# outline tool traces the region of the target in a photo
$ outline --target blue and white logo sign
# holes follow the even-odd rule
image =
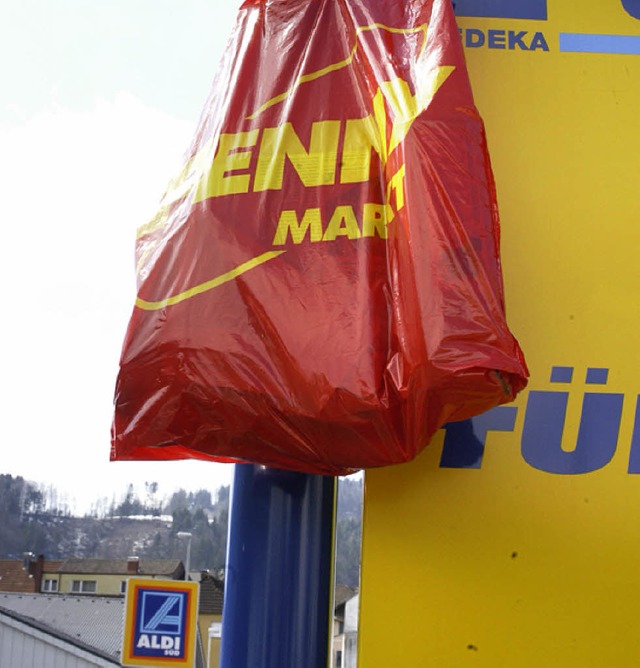
[[[186,666],[191,664],[195,649],[195,626],[197,618],[197,606],[198,584],[191,582],[146,580],[142,579],[130,579],[127,588],[127,618],[125,624],[123,652],[123,665],[149,665],[149,660],[153,658],[153,665],[161,665]]]
[[[141,591],[138,622],[135,637],[136,648],[142,654],[149,656],[155,656],[159,654],[163,656],[177,656],[182,657],[184,653],[184,636],[186,617],[185,613],[187,592]]]

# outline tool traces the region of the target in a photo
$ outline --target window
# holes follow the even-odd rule
[[[71,587],[71,592],[76,593],[96,593],[97,587],[97,582],[94,580],[73,580]]]
[[[41,587],[42,592],[58,592],[58,579],[44,579],[42,585],[42,589]]]
[[[341,668],[342,666],[342,651],[338,650],[336,652],[336,662],[335,664],[336,668]]]
[[[120,594],[125,594],[126,592],[127,581],[126,580],[122,580],[120,583]]]

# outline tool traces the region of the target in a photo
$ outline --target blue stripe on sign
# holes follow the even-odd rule
[[[453,0],[454,9],[457,16],[472,17],[503,18],[509,18],[543,20],[547,20],[547,0]]]
[[[619,54],[634,55],[640,55],[640,35],[615,35],[593,34],[569,33],[560,33],[560,52],[596,53]]]

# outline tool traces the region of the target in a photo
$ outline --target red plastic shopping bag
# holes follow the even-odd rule
[[[506,325],[499,253],[499,219],[483,124],[474,105],[450,0],[252,0],[244,3],[182,172],[170,183],[155,219],[140,229],[137,244],[138,295],[124,344],[116,390],[111,457],[116,460],[197,458],[221,461],[244,461],[316,473],[338,474],[411,460],[445,422],[468,418],[512,399],[526,383],[527,370],[521,350]]]

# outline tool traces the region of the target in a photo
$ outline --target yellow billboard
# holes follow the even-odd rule
[[[509,324],[523,346],[531,372],[530,386],[511,404],[442,431],[414,463],[366,472],[359,652],[359,667],[393,666],[454,668],[469,665],[493,668],[639,666],[640,648],[634,626],[640,614],[640,384],[638,357],[640,263],[635,256],[640,243],[640,0],[456,0],[455,5],[476,102],[486,125],[502,220],[502,256]]]

